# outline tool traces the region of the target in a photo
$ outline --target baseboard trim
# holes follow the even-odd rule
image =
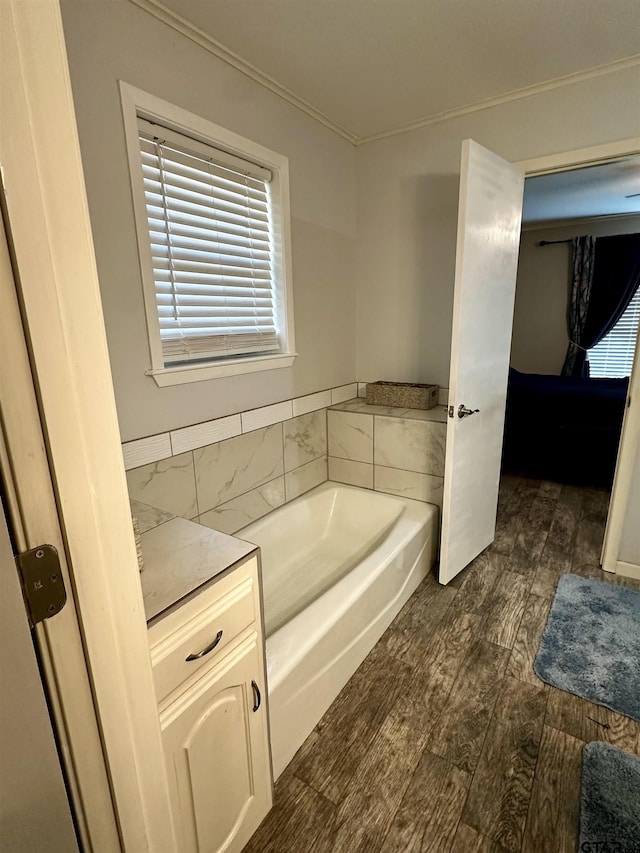
[[[616,566],[616,574],[635,579],[640,580],[640,566],[635,564],[622,561],[617,561]]]

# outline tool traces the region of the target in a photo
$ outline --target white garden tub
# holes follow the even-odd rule
[[[276,779],[332,702],[432,566],[436,557],[438,522],[437,506],[357,488],[327,482],[235,534],[261,547],[272,751]]]

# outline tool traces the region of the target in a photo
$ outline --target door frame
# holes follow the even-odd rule
[[[5,509],[14,548],[19,553],[46,543],[57,548],[65,587],[70,590],[71,580],[49,467],[20,309],[12,261],[5,228],[6,212],[3,195],[0,191],[0,395],[0,476],[4,484]],[[64,773],[79,839],[84,849],[119,850],[120,846],[101,740],[83,648],[77,608],[73,594],[68,594],[67,603],[58,615],[35,626],[33,636]],[[61,702],[63,695],[74,695],[74,702]]]
[[[635,567],[620,562],[618,558],[631,484],[636,453],[640,452],[640,334],[639,330],[630,382],[620,440],[601,557],[602,568],[609,572],[618,572],[624,575],[634,574]],[[633,137],[595,146],[556,153],[522,161],[515,164],[524,170],[526,177],[553,173],[613,161],[627,156],[640,154],[640,137]]]
[[[151,667],[144,611],[112,383],[59,1],[4,0],[0,5],[0,92],[3,120],[0,124],[0,162],[18,294],[61,527],[58,543],[68,558],[68,614],[73,601],[78,616],[76,641],[63,634],[58,643],[50,641],[57,625],[54,619],[38,632],[38,640],[52,664],[45,677],[51,702],[69,722],[77,720],[81,689],[56,679],[71,651],[82,653],[96,719],[92,756],[97,738],[110,801],[106,820],[84,810],[94,850],[166,851],[174,848],[168,789]],[[97,803],[97,788],[104,794],[106,785],[81,778],[70,755],[62,754],[76,811]],[[13,471],[15,483],[30,488],[23,475],[28,446],[18,432],[5,462]],[[9,412],[24,395],[24,377],[3,386],[3,404]],[[78,755],[91,737],[71,724],[67,734]],[[24,529],[37,529],[36,501],[22,504]],[[110,840],[103,847],[100,842],[102,830]],[[50,542],[54,534],[50,529],[43,534]]]

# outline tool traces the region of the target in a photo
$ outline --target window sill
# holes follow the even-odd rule
[[[184,365],[147,371],[147,375],[152,376],[158,387],[165,387],[182,384],[276,369],[288,368],[292,366],[297,353],[281,354],[262,356],[223,362],[215,364],[206,364],[195,366]]]

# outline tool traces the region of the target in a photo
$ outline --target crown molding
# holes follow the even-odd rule
[[[133,4],[180,33],[221,60],[300,110],[355,146],[359,146],[409,132],[466,115],[584,81],[633,68],[640,65],[640,54],[529,86],[509,91],[500,95],[452,109],[428,115],[419,120],[367,136],[360,136],[333,121],[326,115],[241,57],[218,42],[202,30],[169,9],[158,0],[128,0]]]
[[[542,221],[525,224],[521,227],[522,232],[546,231],[567,228],[572,228],[575,226],[588,226],[599,222],[622,221],[630,219],[640,219],[640,211],[636,212],[631,212],[612,214],[601,214],[587,217],[587,216],[576,218]]]
[[[292,105],[296,107],[353,145],[358,144],[358,136],[334,122],[324,114],[232,51],[228,49],[197,27],[170,10],[157,0],[128,0],[133,4],[180,33],[224,62],[242,73]]]
[[[640,66],[640,53],[627,58],[539,83],[513,90],[494,97],[489,98],[453,109],[432,114],[422,119],[375,134],[363,137],[358,137],[356,144],[361,145],[402,134],[448,120],[491,108],[577,83]]]

